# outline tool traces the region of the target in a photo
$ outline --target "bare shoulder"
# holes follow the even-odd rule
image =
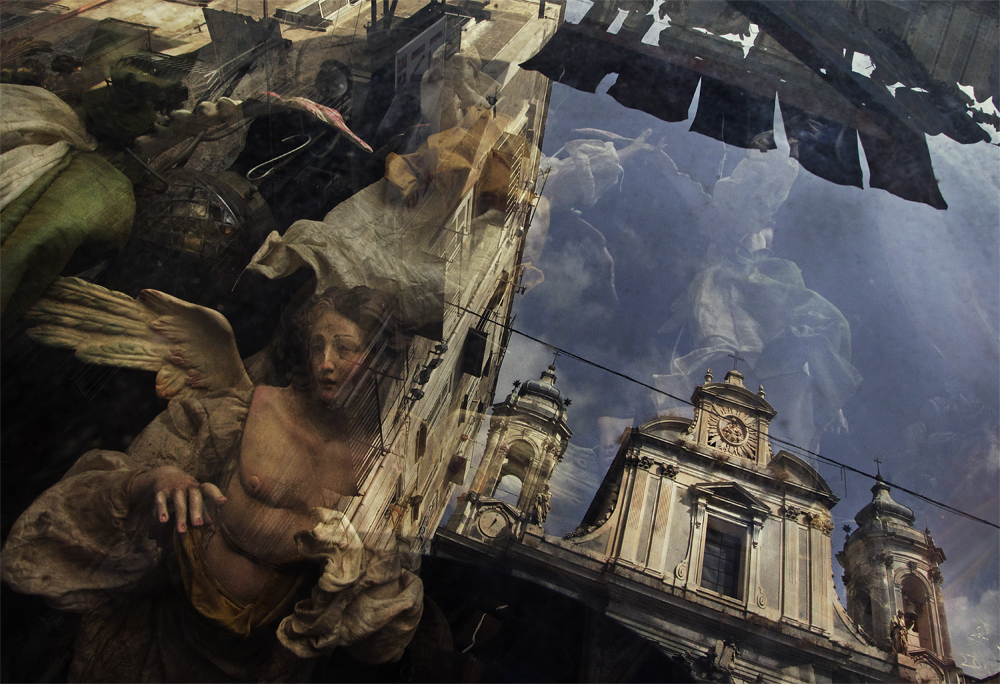
[[[312,450],[321,449],[326,437],[305,412],[301,395],[292,388],[260,387],[255,391],[250,413],[250,422],[254,423],[251,427],[260,429],[273,435],[281,434],[286,441],[296,443],[299,447]]]
[[[254,388],[251,403],[251,407],[255,409],[269,407],[275,403],[281,401],[281,397],[283,393],[284,388],[262,385],[260,385]]]
[[[295,412],[294,400],[289,388],[283,388],[268,386],[258,386],[254,391],[250,409],[251,417],[268,421],[277,420],[288,420]]]

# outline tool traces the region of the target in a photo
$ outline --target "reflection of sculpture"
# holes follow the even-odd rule
[[[775,153],[750,152],[730,177],[716,184],[711,205],[701,218],[701,229],[718,240],[707,262],[684,293],[672,305],[673,316],[662,331],[677,334],[683,331],[691,340],[692,351],[672,361],[669,375],[655,376],[659,387],[676,395],[689,391],[705,368],[714,365],[735,347],[748,357],[755,377],[766,385],[779,404],[775,433],[814,450],[823,431],[847,426],[840,409],[861,381],[851,362],[850,329],[847,321],[836,307],[820,295],[806,287],[801,272],[794,262],[772,256],[767,246],[771,233],[771,217],[787,196],[797,172],[794,162]]]
[[[532,505],[532,516],[536,524],[540,524],[544,523],[551,508],[551,494],[549,489],[549,485],[545,485],[544,490],[538,493]]]
[[[59,280],[35,309],[33,337],[48,344],[75,348],[82,360],[157,371],[157,392],[171,404],[132,444],[127,453],[91,450],[56,485],[41,496],[15,524],[4,551],[3,578],[18,591],[41,595],[58,608],[85,613],[70,677],[116,681],[283,680],[307,677],[314,657],[344,645],[364,661],[381,662],[398,658],[412,635],[423,607],[420,580],[402,566],[396,549],[366,549],[350,522],[337,510],[359,491],[345,432],[341,393],[350,389],[368,341],[387,310],[385,298],[369,289],[329,290],[313,300],[298,322],[302,370],[290,388],[253,387],[241,364],[229,326],[219,313],[147,289],[137,302],[78,280]],[[189,598],[178,602],[170,585]],[[167,527],[173,504],[174,533]]]
[[[894,652],[904,655],[908,654],[908,629],[903,611],[899,610],[893,619],[890,624],[890,635]]]

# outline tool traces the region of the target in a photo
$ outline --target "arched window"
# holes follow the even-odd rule
[[[932,650],[934,645],[930,612],[929,597],[925,586],[916,576],[908,575],[902,578],[900,586],[903,609],[909,631],[908,637],[910,649],[917,648]]]
[[[501,500],[516,506],[520,493],[522,485],[521,479],[511,473],[501,478],[494,493],[494,497]]]
[[[533,447],[525,441],[519,440],[512,443],[509,449],[500,473],[500,478],[494,491],[493,496],[517,507],[522,484],[528,472],[534,453]]]
[[[853,604],[854,608],[854,613],[851,617],[855,620],[856,624],[868,635],[873,635],[873,613],[871,600],[868,591],[867,587],[862,587],[855,590],[854,599],[849,605]]]

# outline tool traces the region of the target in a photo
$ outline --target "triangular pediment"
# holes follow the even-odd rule
[[[692,485],[690,489],[694,496],[706,496],[713,502],[724,506],[753,512],[766,517],[770,511],[767,505],[737,482],[716,482],[714,483],[703,483]]]

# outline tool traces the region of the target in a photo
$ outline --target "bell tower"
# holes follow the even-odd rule
[[[541,375],[539,381],[515,382],[514,390],[504,401],[493,406],[486,448],[469,490],[446,525],[452,531],[487,542],[513,536],[520,539],[528,524],[543,524],[549,509],[548,481],[566,449],[572,433],[566,422],[566,410],[570,403],[555,386],[555,365],[550,365]]]
[[[952,658],[939,565],[946,559],[942,549],[936,546],[928,529],[921,533],[912,527],[916,517],[912,510],[892,499],[889,487],[879,473],[872,489],[872,500],[855,517],[858,528],[846,538],[844,549],[835,556],[844,569],[848,614],[881,648],[895,652],[900,663],[921,670],[933,670],[938,681],[951,681],[948,675],[957,668]]]

